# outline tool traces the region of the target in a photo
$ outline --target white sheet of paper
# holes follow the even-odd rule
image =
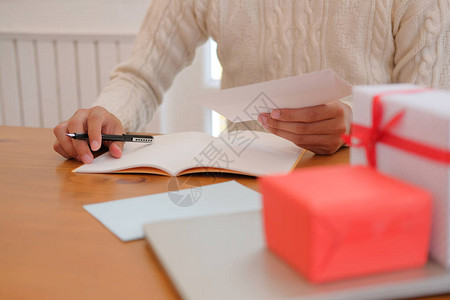
[[[352,92],[352,86],[340,77],[331,69],[316,72],[244,86],[217,91],[196,96],[192,100],[217,112],[233,122],[256,120],[260,113],[268,113],[277,108],[298,108],[309,107],[324,104],[328,102],[349,96]]]
[[[163,193],[113,201],[94,204],[84,205],[83,207],[122,241],[129,241],[144,238],[143,224],[167,220],[172,220],[214,215],[242,212],[257,211],[261,209],[261,201],[259,193],[244,186],[234,181],[227,182],[181,190],[176,192]],[[183,206],[181,205],[192,204],[191,206]]]

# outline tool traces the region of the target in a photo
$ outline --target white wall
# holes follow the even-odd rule
[[[150,1],[145,0],[15,0],[0,0],[0,33],[20,33],[53,34],[136,35]],[[165,102],[160,108],[154,119],[148,127],[148,131],[166,133],[187,130],[199,130],[211,133],[211,115],[210,111],[187,101],[186,96],[198,93],[215,87],[210,86],[205,79],[205,74],[209,65],[209,46],[205,45],[199,49],[193,65],[182,71],[170,89],[165,96]]]
[[[136,33],[139,28],[140,23],[151,0],[0,0],[0,30],[23,31],[27,32],[70,33]]]

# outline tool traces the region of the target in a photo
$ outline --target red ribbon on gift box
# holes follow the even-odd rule
[[[373,120],[372,127],[367,127],[356,124],[352,124],[352,134],[343,137],[344,141],[351,146],[360,147],[365,147],[367,159],[370,166],[376,168],[376,143],[383,143],[397,148],[441,163],[450,164],[450,151],[412,141],[401,137],[391,133],[392,129],[400,122],[404,115],[405,111],[402,111],[397,114],[383,126],[380,125],[383,117],[383,105],[381,98],[388,95],[401,94],[409,94],[420,93],[430,91],[430,89],[417,89],[413,90],[391,91],[375,95],[373,99],[372,108],[372,116]],[[354,138],[358,140],[355,143]]]

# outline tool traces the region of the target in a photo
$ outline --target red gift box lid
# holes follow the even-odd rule
[[[428,249],[431,213],[431,194],[423,189],[382,174],[368,167],[358,166],[309,167],[286,175],[264,177],[260,179],[263,202],[266,238],[269,247],[311,280],[321,281],[422,265],[426,262]]]

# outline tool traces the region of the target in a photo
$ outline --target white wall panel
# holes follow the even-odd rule
[[[205,64],[209,47],[209,43],[198,48],[196,56],[191,66],[181,71],[175,79],[172,86],[165,95],[165,103],[163,104],[162,111],[164,116],[162,125],[165,133],[196,130],[211,133],[211,110],[204,107],[196,103],[190,99],[196,95],[202,93],[213,90],[209,87],[203,86],[204,80]]]
[[[50,128],[57,125],[61,119],[61,113],[60,104],[58,100],[58,91],[56,65],[56,42],[49,40],[36,41],[37,56],[37,67],[39,87],[39,95],[35,95],[41,99],[41,111],[43,124],[41,126]]]
[[[131,52],[133,41],[149,4],[153,0],[41,0],[0,0],[0,124],[35,126],[38,114],[41,126],[52,127],[72,115],[78,107],[89,107],[108,80],[111,71],[117,62],[126,60]],[[205,90],[203,79],[204,75],[205,50],[200,50],[200,57],[197,57],[192,66],[182,72],[165,96],[165,104],[158,111],[150,125],[151,131],[166,133],[185,129],[194,130],[208,130],[209,114],[187,100],[185,96]],[[30,43],[35,45],[35,67],[30,52]],[[34,110],[37,104],[40,108],[37,115]],[[31,76],[33,72],[37,73],[36,79]],[[12,40],[18,41],[15,48]],[[21,57],[15,57],[19,52]]]
[[[77,56],[79,69],[78,76],[79,87],[80,97],[80,101],[81,107],[86,108],[90,107],[94,101],[97,97],[99,92],[99,79],[97,74],[96,59],[96,48],[94,42],[81,41],[76,44],[77,48]]]
[[[99,41],[97,44],[97,53],[99,77],[100,89],[102,89],[106,84],[109,81],[111,72],[118,63],[119,62],[118,43],[114,41]]]
[[[2,82],[2,78],[1,69],[0,72],[0,125],[5,125],[4,118],[4,114],[3,103],[4,103],[3,99]]]
[[[134,37],[121,35],[85,35],[77,34],[73,35],[17,33],[0,33],[0,125],[52,127],[69,118],[80,107],[90,107],[104,86],[109,80],[111,70],[121,61],[129,57]]]
[[[126,60],[131,52],[134,35],[57,34],[0,33],[0,124],[7,125],[41,126],[51,128],[71,117],[78,108],[91,106],[104,86],[109,81],[110,73],[117,63]],[[208,55],[208,44],[200,48],[192,66],[182,71],[164,97],[164,104],[157,111],[146,130],[156,133],[166,133],[189,130],[196,130],[210,132],[210,112],[189,100],[189,96],[203,92],[209,88],[204,83],[205,65]]]
[[[130,57],[132,51],[133,45],[134,44],[130,41],[131,42],[119,42],[119,61],[122,62],[126,60]]]
[[[35,44],[31,41],[17,41],[17,52],[18,58],[17,58],[19,74],[19,93],[21,100],[23,119],[23,126],[38,127],[42,126],[41,118],[40,111],[41,113],[39,98],[37,78]]]
[[[78,90],[77,73],[78,73],[76,64],[74,43],[70,41],[62,41],[56,43],[57,70],[57,74],[59,90],[59,98],[61,110],[61,116],[63,120],[69,119],[80,106],[78,99]]]
[[[3,121],[4,125],[17,126],[23,125],[22,116],[21,103],[19,91],[18,73],[16,51],[16,43],[12,40],[0,40],[0,77],[2,81],[0,84],[2,96],[2,104],[4,120]]]
[[[0,29],[5,30],[27,32],[74,33],[85,32],[100,34],[115,34],[119,33],[132,34],[136,33],[143,18],[149,4],[151,0],[42,0],[38,1],[34,0],[0,0]]]

